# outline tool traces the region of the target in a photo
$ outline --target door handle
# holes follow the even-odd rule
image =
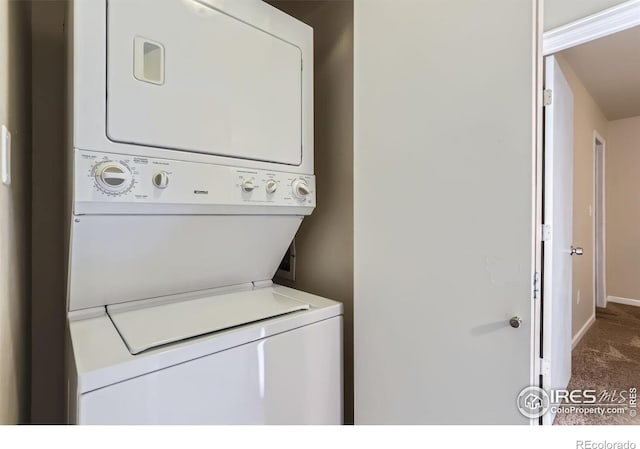
[[[584,253],[584,249],[580,247],[575,247],[571,246],[571,248],[570,255],[573,256],[573,255],[582,256]]]
[[[516,316],[513,316],[509,321],[510,326],[514,328],[519,328],[522,323],[522,319],[520,317]]]

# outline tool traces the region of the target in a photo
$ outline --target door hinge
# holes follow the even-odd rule
[[[543,376],[549,376],[551,371],[551,364],[549,360],[550,359],[541,358],[540,361],[540,374]]]
[[[543,93],[543,102],[544,106],[548,106],[552,104],[552,90],[550,89],[545,89]]]
[[[551,229],[551,225],[545,224],[543,224],[541,228],[541,241],[545,242],[551,239],[551,234],[552,230]]]
[[[534,273],[533,282],[533,298],[535,299],[539,299],[540,289],[540,275],[539,271]]]

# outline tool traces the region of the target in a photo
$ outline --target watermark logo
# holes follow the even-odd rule
[[[575,413],[584,414],[627,414],[631,417],[637,416],[637,388],[633,387],[626,390],[606,390],[598,391],[594,389],[576,389],[572,390],[558,389],[545,390],[536,386],[529,386],[520,391],[517,398],[517,407],[521,414],[530,419],[539,418],[550,411],[555,414],[571,414]]]
[[[636,449],[636,443],[628,440],[623,442],[624,441],[610,441],[576,440],[576,449]]]
[[[530,419],[535,419],[544,415],[549,409],[551,404],[549,395],[545,390],[536,386],[531,386],[523,389],[519,394],[517,398],[517,405],[518,409],[522,415]]]

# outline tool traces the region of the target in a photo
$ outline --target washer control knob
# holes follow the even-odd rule
[[[250,180],[247,180],[242,183],[242,190],[246,192],[252,192],[255,188],[255,187],[254,183]]]
[[[311,193],[311,191],[306,181],[302,179],[296,179],[292,185],[293,189],[293,193],[298,199],[303,199]]]
[[[112,194],[120,194],[129,190],[133,184],[133,175],[127,166],[119,162],[111,161],[105,161],[96,166],[94,174],[97,186],[104,192]]]
[[[160,171],[153,176],[153,185],[158,188],[160,189],[164,189],[168,186],[169,180],[169,174],[165,171]]]
[[[277,190],[278,184],[275,180],[271,179],[272,180],[267,181],[266,185],[266,189],[267,193],[271,194],[275,192]]]

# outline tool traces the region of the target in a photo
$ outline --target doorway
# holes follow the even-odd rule
[[[597,131],[594,131],[594,195],[593,218],[594,240],[594,289],[595,303],[597,307],[606,308],[607,304],[606,293],[606,277],[605,238],[606,234],[605,229],[606,225],[605,204],[605,141]]]
[[[640,75],[640,64],[633,64],[640,41],[640,5],[636,2],[619,11],[636,11],[626,18],[611,12],[589,18],[564,28],[545,33],[544,48],[546,71],[545,90],[545,172],[544,197],[545,226],[548,218],[546,210],[560,211],[563,226],[570,219],[571,239],[557,235],[557,220],[549,230],[543,225],[542,239],[544,247],[543,277],[543,338],[542,385],[546,388],[583,392],[591,389],[606,404],[612,391],[628,395],[640,363],[640,358],[632,343],[640,340],[640,309],[632,306],[640,305],[640,286],[635,274],[640,268],[640,256],[635,261],[636,247],[640,248],[640,216],[637,225],[634,218],[635,167],[640,163],[640,96],[635,85]],[[621,411],[607,415],[571,413],[546,416],[544,424],[636,424],[640,421],[624,398],[619,398]],[[549,170],[547,163],[560,157],[559,153],[573,157],[573,165],[559,174]],[[572,175],[572,196],[558,194],[559,187]],[[569,319],[561,322],[555,312],[570,309]],[[571,109],[573,113],[562,121],[550,120]],[[552,81],[566,77],[566,86]],[[560,181],[549,187],[549,176]],[[568,365],[570,377],[563,376]],[[552,252],[555,244],[561,250]],[[569,401],[561,398],[556,404]],[[567,266],[568,271],[557,268]],[[570,338],[565,337],[569,328]]]

